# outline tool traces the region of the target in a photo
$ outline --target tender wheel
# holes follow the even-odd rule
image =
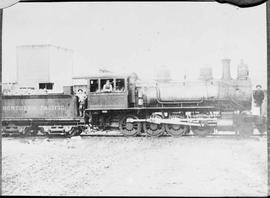
[[[198,127],[195,126],[191,127],[193,133],[198,136],[204,137],[213,132],[214,132],[214,128],[212,127]]]
[[[40,130],[39,130],[42,135],[46,135],[45,129],[42,127],[40,127]]]
[[[77,136],[80,136],[83,131],[80,127],[75,135]]]
[[[141,131],[141,123],[137,123],[133,122],[134,123],[128,122],[125,121],[129,118],[136,119],[138,119],[138,117],[133,115],[128,115],[124,117],[120,120],[120,130],[123,135],[128,136],[134,136],[140,133]]]
[[[66,137],[70,137],[77,136],[80,132],[80,131],[77,127],[73,127],[67,134],[66,132]]]
[[[36,136],[38,133],[38,129],[37,128],[27,127],[26,127],[23,134],[25,136]]]
[[[188,132],[189,127],[184,125],[168,124],[167,125],[166,123],[165,128],[168,134],[170,134],[172,136],[179,136],[183,135]]]

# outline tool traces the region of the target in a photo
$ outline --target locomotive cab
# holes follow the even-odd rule
[[[102,110],[119,109],[123,109],[128,108],[128,95],[127,80],[127,76],[115,75],[116,76],[110,75],[104,75],[102,76],[89,77],[88,80],[88,105],[89,103],[88,109],[91,110]]]

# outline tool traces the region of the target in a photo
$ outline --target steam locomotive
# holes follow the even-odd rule
[[[196,81],[184,81],[180,82],[172,81],[165,73],[153,82],[147,82],[141,81],[135,73],[128,75],[105,73],[93,76],[76,77],[79,79],[83,79],[87,80],[87,102],[88,106],[85,108],[83,118],[77,116],[77,103],[74,95],[65,93],[61,94],[51,94],[40,96],[3,96],[3,128],[6,133],[17,132],[25,134],[35,134],[40,131],[49,135],[56,134],[62,134],[70,136],[74,135],[78,135],[88,126],[97,127],[101,129],[112,128],[116,128],[120,129],[121,133],[126,136],[134,136],[145,133],[151,136],[160,136],[166,133],[173,136],[179,136],[190,133],[201,136],[205,136],[215,132],[215,130],[233,130],[242,135],[251,135],[255,126],[261,132],[265,131],[266,119],[261,116],[257,116],[250,114],[252,98],[252,85],[248,75],[248,69],[245,67],[238,67],[238,75],[237,79],[232,79],[230,73],[230,59],[222,59],[223,67],[223,75],[221,79],[213,79],[210,70],[206,69],[201,71],[200,79]],[[112,87],[112,91],[108,92],[102,89],[108,80]]]

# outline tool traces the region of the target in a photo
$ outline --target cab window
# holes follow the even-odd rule
[[[97,92],[98,90],[98,80],[90,80],[90,92]]]
[[[116,79],[116,87],[115,91],[120,92],[126,91],[125,90],[125,80],[123,79]]]
[[[114,89],[114,80],[112,79],[101,79],[100,84],[101,82],[101,92],[112,92]]]

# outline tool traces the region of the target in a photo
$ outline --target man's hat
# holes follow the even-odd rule
[[[258,84],[257,86],[256,84],[256,88],[260,87],[261,89],[262,87],[262,86]]]

